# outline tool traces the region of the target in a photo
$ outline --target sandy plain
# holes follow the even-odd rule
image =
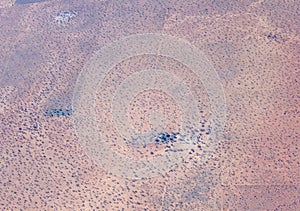
[[[6,1],[0,5],[0,90],[0,114],[1,122],[0,145],[0,210],[278,210],[295,211],[300,209],[299,96],[299,3],[295,1],[215,1],[211,3],[200,1],[141,1],[134,3],[130,1],[48,1],[23,4]],[[122,37],[141,33],[160,33],[174,36],[188,41],[204,53],[219,75],[226,94],[227,118],[224,136],[220,141],[218,149],[204,162],[200,157],[204,153],[198,145],[193,146],[185,159],[168,172],[157,177],[146,179],[125,179],[110,174],[89,158],[80,143],[75,127],[76,123],[71,112],[73,91],[78,76],[95,51]],[[113,68],[97,91],[94,115],[100,128],[105,128],[104,133],[113,150],[120,154],[138,159],[150,159],[160,153],[164,153],[164,146],[152,144],[144,148],[130,147],[114,138],[118,136],[111,121],[110,104],[114,89],[125,76],[153,64],[166,69],[173,75],[177,75],[194,91],[205,114],[209,114],[209,103],[203,87],[194,79],[187,68],[171,59],[146,55],[130,58]],[[171,97],[159,91],[148,90],[140,93],[129,106],[130,123],[139,131],[150,129],[149,116],[152,110],[159,110],[166,116],[167,132],[176,131],[180,124],[180,109]],[[206,123],[203,128],[203,136],[208,129]]]

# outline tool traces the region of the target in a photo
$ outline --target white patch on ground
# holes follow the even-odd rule
[[[1,0],[0,3],[0,8],[7,8],[13,6],[15,2],[15,0]]]
[[[72,19],[77,16],[77,12],[73,10],[68,11],[62,12],[61,12],[56,15],[54,19],[55,19],[55,22],[59,25],[63,26],[69,23],[71,20]]]

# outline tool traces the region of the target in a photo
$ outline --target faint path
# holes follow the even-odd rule
[[[49,0],[16,0],[16,2],[14,3],[19,4],[25,4],[38,3],[47,1]]]
[[[17,90],[17,88],[13,86],[8,86],[0,88],[0,114],[4,114],[4,112],[10,108],[10,101],[13,97],[15,93]]]

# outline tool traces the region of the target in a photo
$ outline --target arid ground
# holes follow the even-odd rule
[[[0,0],[0,209],[1,210],[161,210],[213,211],[218,210],[269,210],[300,211],[300,105],[300,40],[299,1],[267,0],[206,1],[182,0],[177,1],[165,0],[106,0]],[[176,57],[181,49],[177,43],[152,42],[148,39],[135,46],[121,44],[114,48],[112,44],[129,36],[135,36],[147,34],[163,35],[182,41],[187,45],[199,50],[203,56],[192,60],[194,54],[183,53]],[[194,116],[192,104],[200,111],[194,124],[184,120]],[[129,52],[143,52],[117,60],[125,48]],[[189,63],[203,66],[198,75]],[[225,118],[213,118],[215,113],[219,108]],[[142,53],[152,46],[157,55]],[[100,65],[106,71],[101,81]],[[105,69],[115,59],[118,64]],[[187,147],[185,153],[181,154],[180,146]],[[173,58],[166,56],[167,52],[174,53]],[[142,137],[131,135],[136,134],[147,134]],[[183,86],[192,96],[185,94]],[[96,134],[96,129],[101,135],[101,140]],[[185,125],[189,130],[182,132]],[[85,76],[91,72],[96,75]]]

